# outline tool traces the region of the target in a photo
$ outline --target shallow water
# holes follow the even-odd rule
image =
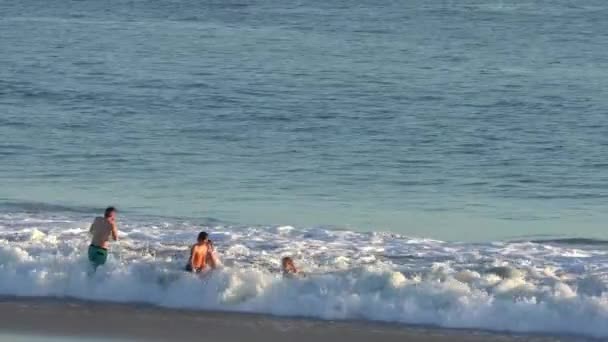
[[[606,241],[559,240],[480,243],[449,242],[409,237],[392,233],[370,233],[285,226],[205,226],[214,242],[223,265],[220,269],[199,276],[182,271],[187,261],[188,249],[201,227],[186,221],[148,222],[123,218],[119,243],[113,243],[108,263],[91,276],[91,269],[86,258],[88,221],[85,217],[20,215],[0,215],[0,295],[20,296],[67,297],[103,301],[148,303],[166,307],[258,313],[326,319],[365,320],[459,328],[556,334],[608,338],[608,254]],[[284,255],[293,257],[303,277],[282,278],[279,262]]]
[[[0,204],[5,212],[44,211],[58,205],[71,211],[92,211],[111,203],[133,215],[202,219],[206,217],[242,225],[281,224],[346,228],[359,231],[386,231],[451,240],[483,240],[529,236],[569,236],[606,238],[608,179],[607,50],[607,6],[603,0],[573,1],[343,1],[284,2],[275,0],[54,2],[26,0],[0,3],[0,182]]]

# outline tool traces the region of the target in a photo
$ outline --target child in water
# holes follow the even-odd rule
[[[290,257],[284,257],[282,260],[282,268],[283,276],[292,277],[298,274],[299,273],[296,267],[295,266],[293,259]]]

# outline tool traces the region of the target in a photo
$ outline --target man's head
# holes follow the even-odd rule
[[[200,232],[197,239],[198,243],[204,243],[204,242],[208,241],[208,234],[205,232]]]
[[[106,218],[108,220],[114,220],[116,215],[116,211],[117,211],[115,207],[109,206],[111,207],[106,208],[104,214],[104,218]]]

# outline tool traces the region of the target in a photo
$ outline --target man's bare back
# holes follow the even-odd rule
[[[196,244],[192,246],[191,253],[191,266],[192,270],[196,271],[200,271],[206,268],[209,251],[209,249],[206,243],[202,244]]]
[[[215,257],[213,254],[213,249],[211,241],[207,237],[207,233],[201,232],[197,240],[197,243],[192,246],[189,260],[185,270],[192,272],[200,272],[209,266],[214,269],[217,266]]]
[[[117,241],[117,228],[113,216],[108,218],[104,217],[96,217],[90,228],[90,232],[92,235],[91,245],[107,249],[109,244],[110,237],[112,237],[114,241]]]

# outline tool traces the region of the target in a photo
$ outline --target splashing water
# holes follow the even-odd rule
[[[121,241],[112,245],[111,257],[107,265],[90,277],[86,254],[88,222],[78,218],[24,214],[0,215],[0,293],[5,295],[71,297],[104,301],[143,302],[169,307],[264,313],[286,316],[304,316],[325,319],[355,319],[522,332],[555,332],[608,338],[608,329],[605,323],[608,318],[608,257],[604,244],[579,241],[559,241],[468,243],[452,243],[426,239],[416,239],[388,233],[361,233],[314,228],[276,227],[207,227],[223,261],[221,269],[200,276],[183,272],[190,246],[200,228],[188,222],[167,222],[159,225],[130,221],[121,223]],[[280,258],[287,255],[293,257],[306,276],[293,279],[282,278],[280,271]]]

